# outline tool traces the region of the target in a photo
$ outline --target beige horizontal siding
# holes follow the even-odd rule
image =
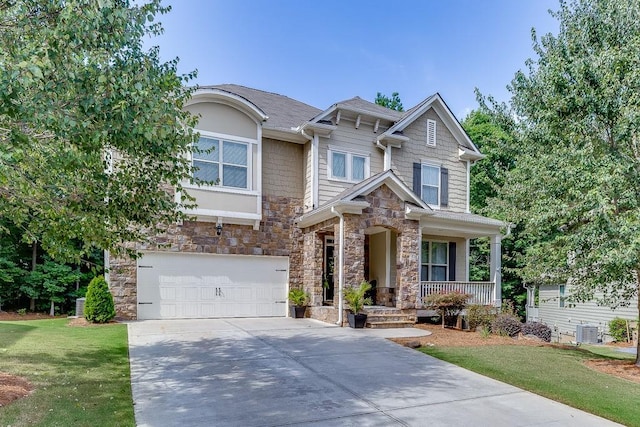
[[[376,136],[371,125],[363,123],[357,130],[355,127],[355,123],[348,120],[342,120],[336,130],[333,131],[330,138],[319,138],[319,202],[321,206],[324,203],[346,189],[351,187],[354,183],[348,183],[339,181],[329,180],[327,175],[328,147],[333,146],[345,151],[350,152],[369,153],[370,165],[370,176],[383,171],[383,154],[381,150],[376,147],[374,141]]]
[[[392,170],[413,190],[413,163],[427,162],[447,168],[449,172],[449,197],[447,210],[458,212],[466,212],[467,185],[466,176],[466,163],[459,160],[458,145],[456,140],[433,109],[429,109],[426,113],[416,120],[404,130],[404,136],[409,137],[411,141],[403,142],[401,149],[394,149],[392,157]],[[436,147],[426,146],[426,133],[427,119],[436,120]]]

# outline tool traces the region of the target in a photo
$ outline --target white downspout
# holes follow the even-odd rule
[[[384,154],[384,171],[391,169],[391,147],[382,145],[377,139],[376,141],[376,146],[382,150],[383,150]]]
[[[338,264],[339,272],[339,305],[338,307],[339,309],[337,325],[342,326],[343,320],[343,310],[344,302],[343,298],[344,280],[344,217],[342,213],[335,209],[335,207],[331,207],[331,212],[340,218],[339,231],[340,235],[339,242],[339,266]]]
[[[466,196],[466,213],[470,213],[470,167],[471,163],[469,159],[466,162],[466,189],[467,187]]]

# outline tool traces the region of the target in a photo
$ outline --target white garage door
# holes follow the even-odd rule
[[[204,318],[229,317],[269,317],[286,315],[286,296],[288,277],[288,257],[160,253],[146,253],[138,260],[137,289],[139,319]]]

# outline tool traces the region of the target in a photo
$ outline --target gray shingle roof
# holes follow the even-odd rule
[[[356,97],[336,103],[338,107],[344,106],[353,108],[358,109],[369,112],[375,115],[382,115],[394,117],[394,121],[396,121],[403,117],[405,113],[396,111],[376,104],[365,100],[357,96]]]
[[[269,118],[264,124],[264,128],[283,130],[289,130],[293,127],[297,127],[308,121],[321,112],[321,110],[307,104],[279,94],[268,92],[239,85],[231,84],[220,84],[222,85],[204,86],[199,86],[204,89],[217,89],[233,93],[246,99],[254,104],[265,112]]]

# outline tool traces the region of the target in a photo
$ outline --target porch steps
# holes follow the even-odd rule
[[[366,327],[379,329],[388,328],[397,328],[412,327],[415,323],[415,314],[407,313],[395,308],[381,307],[375,307],[365,307],[364,311],[367,313],[367,318]]]

